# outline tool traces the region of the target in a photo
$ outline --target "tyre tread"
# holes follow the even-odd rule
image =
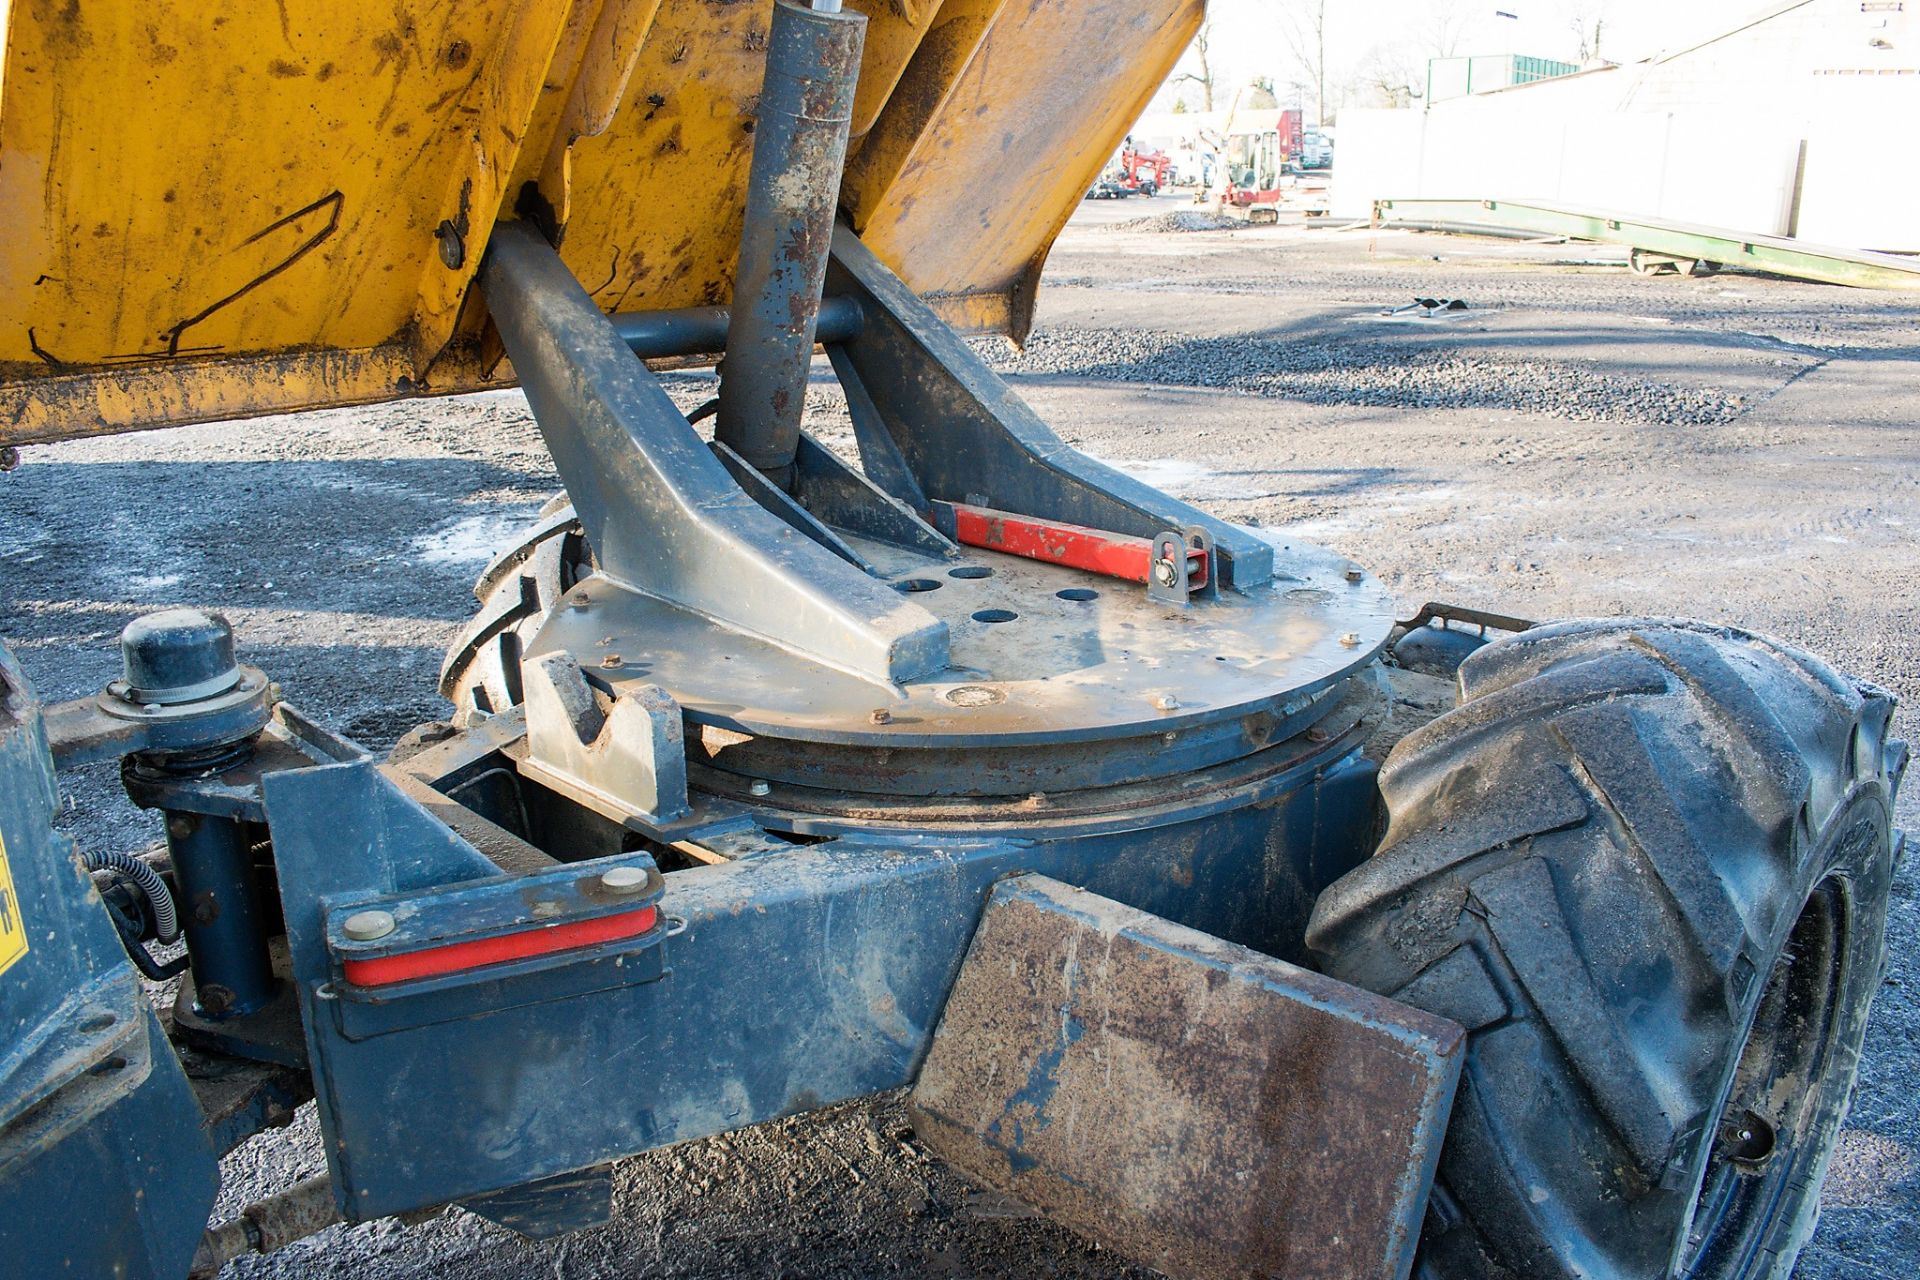
[[[1321,896],[1306,939],[1332,975],[1456,1019],[1470,1031],[1469,1057],[1434,1191],[1448,1206],[1446,1258],[1463,1258],[1461,1239],[1474,1238],[1486,1273],[1552,1277],[1649,1274],[1646,1258],[1610,1273],[1592,1266],[1613,1245],[1557,1239],[1566,1222],[1639,1222],[1673,1204],[1676,1171],[1691,1167],[1763,969],[1798,910],[1795,895],[1816,841],[1861,790],[1897,781],[1884,731],[1890,700],[1880,690],[1843,679],[1803,651],[1729,628],[1682,621],[1605,619],[1552,624],[1485,647],[1461,665],[1458,708],[1407,736],[1386,760],[1379,781],[1390,819],[1379,852]],[[1573,1154],[1519,1148],[1559,1114],[1583,1130]],[[1537,1208],[1541,1170],[1586,1170],[1553,1191],[1553,1214]],[[1435,1280],[1483,1272],[1423,1263]],[[1804,1223],[1783,1218],[1780,1239],[1804,1239]],[[1642,1041],[1648,1018],[1679,1030]],[[1505,1069],[1489,1070],[1476,1059],[1482,1041]],[[1621,1258],[1651,1247],[1643,1238],[1621,1246]]]

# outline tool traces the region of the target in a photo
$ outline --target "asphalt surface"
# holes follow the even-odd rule
[[[1226,517],[1334,546],[1377,571],[1409,608],[1440,598],[1531,616],[1680,613],[1742,623],[1802,645],[1900,694],[1907,737],[1920,699],[1920,440],[1911,419],[1920,360],[1920,300],[1726,273],[1713,279],[1633,278],[1613,250],[1302,227],[1181,233],[1114,226],[1179,208],[1166,199],[1087,205],[1052,255],[1035,338],[1023,355],[985,347],[1068,441]],[[530,518],[557,482],[521,397],[505,393],[28,448],[20,470],[0,477],[0,629],[47,699],[82,696],[115,675],[117,631],[139,613],[182,602],[226,612],[246,651],[307,711],[377,748],[447,709],[432,690],[442,650],[472,606],[471,581],[493,546]],[[973,1191],[926,1156],[892,1097],[640,1157],[617,1168],[618,1222],[557,1242],[533,1245],[458,1210],[409,1228],[390,1222],[335,1229],[273,1257],[233,1264],[229,1277],[1010,1276],[1108,1277],[1135,1274],[1111,1256],[997,1197]],[[1891,971],[1875,1005],[1856,1101],[1823,1195],[1823,1222],[1796,1275],[1904,1280],[1920,1274],[1920,1128],[1910,1083],[1920,1075],[1920,900],[1911,866],[1895,888]],[[230,1157],[218,1215],[324,1167],[311,1114]],[[113,768],[65,775],[63,824],[89,848],[143,849],[156,828],[121,797]],[[1434,322],[1381,316],[1417,296],[1466,299],[1468,310]],[[844,409],[824,380],[809,401],[823,437],[845,441]],[[699,376],[675,375],[668,383],[687,407],[711,391]],[[1920,791],[1908,789],[1899,820],[1920,828]]]

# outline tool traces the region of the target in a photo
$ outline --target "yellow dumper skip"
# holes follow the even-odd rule
[[[607,312],[725,303],[730,297],[772,0],[402,0],[388,7],[285,0],[273,5],[205,6],[162,0],[35,1],[10,7],[0,112],[0,443],[17,443],[509,385],[472,284],[496,220],[531,217],[559,241],[567,266]],[[870,19],[840,205],[868,245],[957,328],[1025,336],[1041,265],[1060,227],[1199,25],[1205,0],[847,0]]]

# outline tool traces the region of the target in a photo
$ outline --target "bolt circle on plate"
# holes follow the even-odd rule
[[[599,884],[607,891],[620,896],[629,896],[643,892],[650,884],[650,876],[644,868],[633,866],[623,866],[611,869],[601,875]]]
[[[342,926],[343,933],[350,941],[373,941],[391,934],[396,927],[396,919],[390,912],[375,909],[357,912],[347,917]]]

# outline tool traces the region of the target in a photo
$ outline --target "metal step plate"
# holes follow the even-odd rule
[[[929,1146],[968,1175],[1017,1196],[1091,1238],[1176,1278],[1285,1277],[1289,1280],[1400,1280],[1408,1274],[1461,1063],[1465,1032],[1455,1024],[1045,877],[1025,876],[1003,881],[990,898],[912,1095],[916,1127]]]

